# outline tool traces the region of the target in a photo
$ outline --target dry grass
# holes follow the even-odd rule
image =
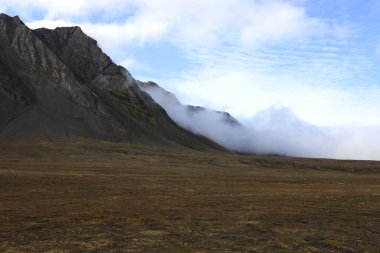
[[[0,252],[257,252],[380,252],[380,162],[357,162],[269,157],[242,156],[217,153],[202,153],[193,151],[104,143],[53,144],[41,142],[33,145],[7,144],[0,145]]]

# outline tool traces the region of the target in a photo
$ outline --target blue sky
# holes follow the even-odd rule
[[[80,25],[86,33],[97,39],[102,48],[119,64],[124,65],[136,79],[155,81],[165,88],[175,93],[182,102],[228,111],[242,121],[248,121],[259,112],[271,108],[288,108],[301,119],[318,126],[380,126],[380,120],[380,21],[380,0],[336,0],[182,0],[178,1],[160,0],[114,0],[102,1],[96,0],[56,1],[40,0],[8,1],[0,0],[0,10],[10,15],[19,15],[31,28]]]

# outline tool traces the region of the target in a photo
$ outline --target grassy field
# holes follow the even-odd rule
[[[182,149],[167,149],[144,146],[132,146],[125,144],[91,143],[59,144],[41,142],[32,145],[0,144],[0,252],[380,252],[380,163],[234,155],[221,153],[204,153]]]

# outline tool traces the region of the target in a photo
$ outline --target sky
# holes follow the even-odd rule
[[[0,1],[0,11],[12,15],[18,15],[30,28],[79,25],[88,34],[97,40],[102,48],[116,63],[125,66],[135,78],[144,81],[152,80],[176,95],[182,103],[205,106],[213,109],[227,111],[242,122],[247,124],[259,115],[269,110],[290,112],[296,117],[314,126],[342,128],[375,129],[380,127],[380,20],[380,1],[376,0],[178,0],[74,0],[56,1],[48,0]]]

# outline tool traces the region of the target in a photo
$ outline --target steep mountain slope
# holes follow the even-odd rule
[[[197,149],[222,149],[218,145],[203,137],[195,135],[176,125],[162,108],[147,94],[140,89],[136,81],[124,68],[113,63],[111,59],[97,46],[97,42],[83,33],[79,27],[57,28],[53,30],[45,29],[30,30],[18,17],[10,17],[4,14],[0,15],[0,139],[29,138],[41,138],[67,140],[79,137],[97,138],[115,141],[142,142],[150,142],[168,145],[178,144]]]
[[[198,106],[194,106],[184,105],[177,99],[175,95],[169,92],[152,82],[138,82],[139,86],[145,91],[152,96],[153,99],[163,107],[171,118],[180,126],[190,131],[195,134],[206,136],[212,140],[234,152],[247,153],[247,150],[251,150],[251,138],[247,138],[247,136],[252,136],[248,128],[239,122],[227,112],[217,111]]]

